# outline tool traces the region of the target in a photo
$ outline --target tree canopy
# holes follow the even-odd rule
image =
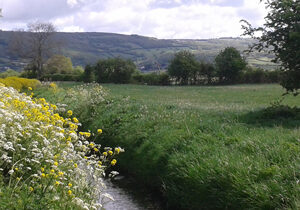
[[[282,77],[281,84],[287,91],[297,95],[300,88],[300,0],[261,0],[265,5],[268,10],[268,14],[265,18],[265,23],[260,27],[253,27],[250,23],[245,20],[242,20],[243,23],[244,35],[249,35],[259,41],[250,48],[249,52],[256,50],[260,51],[265,50],[275,54],[274,62],[280,62],[282,69]]]
[[[227,83],[232,83],[236,82],[240,72],[245,68],[247,63],[246,62],[242,57],[239,51],[233,47],[228,47],[223,50],[216,56],[215,60],[217,71],[217,75],[219,78],[220,82]]]
[[[192,53],[188,51],[181,51],[177,53],[176,53],[174,57],[171,61],[168,67],[168,73],[170,76],[175,78],[179,83],[184,85],[188,84],[189,78],[193,75],[195,76],[197,70],[199,66],[197,61]]]
[[[120,58],[109,58],[111,59],[99,60],[93,69],[98,82],[101,83],[111,82],[116,83],[128,83],[131,78],[132,75],[136,69],[136,67],[133,61]]]
[[[73,67],[71,59],[62,55],[53,55],[52,57],[48,59],[45,65],[46,65],[46,67],[45,69],[48,74],[53,74],[57,73],[62,74],[71,74],[73,71]]]

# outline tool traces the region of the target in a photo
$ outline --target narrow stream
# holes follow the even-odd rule
[[[142,189],[134,189],[133,185],[135,185],[126,179],[128,178],[122,178],[124,179],[119,179],[114,181],[106,180],[105,181],[107,188],[105,192],[110,194],[114,199],[115,201],[108,202],[108,203],[103,206],[105,210],[162,210],[162,209],[159,203],[153,199],[149,193]]]

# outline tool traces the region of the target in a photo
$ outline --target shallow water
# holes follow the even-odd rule
[[[113,182],[109,180],[105,180],[105,185],[106,183],[107,188],[105,192],[110,194],[114,199],[116,201],[111,201],[106,204],[103,206],[105,210],[156,210],[160,210],[162,209],[159,205],[157,201],[154,201],[150,194],[141,189],[133,189],[132,184],[133,183],[128,183],[128,179],[127,181],[125,177],[124,179],[116,181]],[[121,185],[120,182],[123,182]]]

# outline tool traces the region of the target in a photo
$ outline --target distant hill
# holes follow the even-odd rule
[[[153,71],[159,68],[166,69],[169,61],[176,52],[182,50],[190,50],[196,55],[197,59],[209,62],[213,62],[216,55],[225,47],[232,46],[241,51],[247,49],[249,44],[253,43],[252,39],[231,38],[209,39],[200,39],[196,40],[188,39],[158,39],[150,37],[146,37],[137,35],[127,35],[108,33],[98,33],[94,32],[84,33],[67,33],[59,32],[55,35],[65,43],[61,53],[71,58],[74,65],[79,65],[94,64],[99,58],[120,57],[133,60],[141,71]],[[0,31],[0,71],[4,71],[7,67],[16,70],[21,70],[27,61],[14,56],[9,51],[9,42],[13,32],[5,31]],[[277,66],[270,62],[272,55],[257,52],[251,55],[245,55],[249,63],[254,66],[269,69],[273,69]]]

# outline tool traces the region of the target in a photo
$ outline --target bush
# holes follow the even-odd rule
[[[137,82],[137,83],[151,85],[169,85],[170,83],[170,78],[168,74],[164,72],[159,74],[155,73],[143,74],[139,74],[133,75],[133,80]]]
[[[30,79],[15,77],[8,77],[4,79],[1,79],[0,77],[0,83],[4,84],[7,87],[12,87],[19,91],[20,91],[24,89],[33,88],[33,89],[37,87],[41,84],[40,81],[39,81],[35,79]]]
[[[20,76],[20,73],[11,69],[7,69],[5,72],[1,72],[0,74],[0,78],[12,77],[16,77]]]
[[[48,75],[43,75],[42,80],[47,81],[80,81],[82,80],[82,76],[81,75],[67,74],[46,74]]]

